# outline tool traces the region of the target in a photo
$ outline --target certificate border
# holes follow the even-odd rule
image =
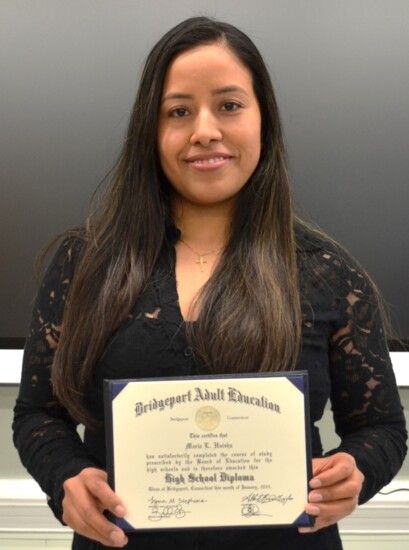
[[[307,492],[308,494],[308,484],[312,477],[312,455],[309,398],[308,371],[304,370],[282,371],[247,373],[181,376],[136,378],[124,379],[105,379],[103,388],[104,398],[105,430],[106,446],[106,455],[108,483],[115,492],[115,472],[113,438],[113,399],[130,383],[140,382],[195,381],[216,380],[267,378],[279,377],[286,378],[303,393],[305,434],[305,452],[306,458]],[[291,524],[242,525],[177,527],[136,528],[122,518],[118,518],[111,513],[107,514],[111,521],[127,532],[187,531],[238,529],[271,529],[307,526],[313,526],[316,518],[304,512]]]

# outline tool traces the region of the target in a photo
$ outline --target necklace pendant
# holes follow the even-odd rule
[[[195,262],[200,265],[200,271],[203,272],[204,272],[203,266],[207,263],[207,262],[204,257],[204,256],[199,255],[199,257],[198,261]]]

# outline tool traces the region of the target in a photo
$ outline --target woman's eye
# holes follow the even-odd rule
[[[238,103],[234,102],[228,102],[223,105],[222,109],[226,111],[235,111],[240,108],[240,105]]]
[[[170,113],[170,116],[173,117],[182,117],[186,116],[188,112],[187,109],[181,107],[173,109]]]

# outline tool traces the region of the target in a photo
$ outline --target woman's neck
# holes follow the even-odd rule
[[[187,208],[183,206],[174,216],[175,225],[180,229],[182,239],[194,249],[204,253],[209,250],[220,249],[226,246],[230,230],[231,220],[231,214],[224,209],[216,208]]]

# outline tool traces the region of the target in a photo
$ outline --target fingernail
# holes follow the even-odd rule
[[[120,544],[124,542],[124,536],[122,532],[118,531],[112,531],[110,535],[110,540],[116,544]]]
[[[311,488],[315,489],[318,488],[322,486],[322,482],[318,479],[315,478],[311,480],[309,484]]]
[[[317,506],[311,505],[307,505],[307,510],[306,510],[308,514],[313,515],[319,515],[320,513],[320,508]]]
[[[313,492],[313,493],[310,494],[309,499],[310,502],[320,502],[324,499],[323,498],[322,494]]]
[[[124,506],[120,505],[117,505],[114,510],[115,515],[121,517],[125,515],[126,514],[126,510],[125,510]]]
[[[303,528],[299,528],[298,531],[300,533],[309,533],[311,532],[311,528],[309,527],[301,527]]]

